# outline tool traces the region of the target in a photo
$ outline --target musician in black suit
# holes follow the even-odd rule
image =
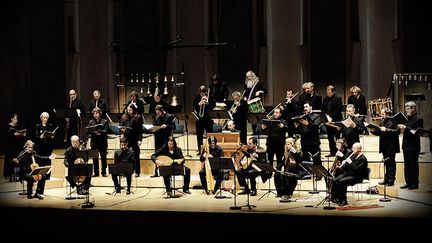
[[[290,137],[294,136],[295,132],[295,128],[294,121],[291,119],[301,113],[298,112],[299,108],[299,105],[295,98],[295,96],[299,93],[295,94],[293,89],[288,89],[287,91],[285,100],[282,102],[280,107],[282,112],[282,118],[286,120],[287,124],[287,128],[288,136]],[[303,107],[301,107],[301,110],[303,110]]]
[[[155,150],[155,152],[159,150],[164,144],[168,137],[172,135],[172,130],[176,129],[175,128],[175,116],[166,112],[163,106],[164,105],[156,105],[155,110],[157,115],[156,117],[155,126],[160,126],[160,129],[154,132]],[[158,177],[159,175],[158,174],[157,167],[155,164],[155,173],[150,177]]]
[[[346,107],[346,112],[347,118],[349,117],[354,122],[348,127],[343,127],[342,130],[342,137],[345,138],[348,144],[348,147],[352,147],[353,143],[360,142],[360,134],[362,134],[365,129],[365,127],[362,119],[356,116],[355,115],[355,109],[354,105],[350,104],[349,103]]]
[[[82,158],[78,157],[78,151],[84,151],[85,149],[82,143],[81,144],[78,135],[73,135],[70,140],[71,140],[71,146],[67,148],[64,154],[64,164],[66,168],[74,165],[72,164],[83,164],[83,163],[87,164],[88,156],[86,155]],[[68,181],[72,188],[77,187],[77,192],[82,195],[86,194],[90,188],[91,180],[91,176],[86,176],[83,181],[79,180],[83,177],[79,176],[74,177],[72,176],[66,176],[66,180]]]
[[[240,141],[243,145],[247,143],[247,123],[248,105],[246,101],[242,99],[241,100],[241,95],[239,91],[235,91],[232,93],[232,97],[234,101],[234,103],[232,109],[230,109],[230,111],[233,117],[233,119],[235,123],[236,128],[240,131]]]
[[[3,175],[5,179],[9,179],[9,182],[15,181],[17,178],[14,172],[15,166],[18,171],[18,167],[11,161],[18,155],[21,150],[24,143],[24,139],[26,135],[26,130],[21,130],[18,123],[18,114],[13,113],[10,118],[10,123],[8,124],[9,128],[7,133],[6,140],[5,152],[4,165]]]
[[[323,100],[322,107],[321,111],[331,117],[331,121],[342,121],[342,98],[335,94],[335,86],[329,85],[326,89],[326,96]],[[330,154],[326,157],[335,156],[337,150],[335,140],[340,137],[340,128],[339,130],[333,126],[326,125],[326,127],[328,142],[329,140],[329,144]]]
[[[134,151],[135,161],[135,166],[134,164],[135,172],[135,176],[139,178],[140,172],[140,147],[142,140],[142,123],[143,125],[142,116],[138,112],[137,105],[132,104],[127,107],[125,114],[122,116],[120,125],[124,127],[120,129],[123,136],[127,138],[129,147]]]
[[[109,113],[109,108],[108,104],[105,100],[101,98],[101,93],[99,90],[95,89],[93,92],[93,98],[89,103],[87,110],[87,112],[91,114],[90,118],[92,119],[93,117],[93,110],[96,108],[100,109],[102,113],[101,116],[102,118],[106,118],[107,113]]]
[[[346,195],[347,193],[347,187],[354,185],[357,183],[361,183],[364,179],[368,179],[368,162],[362,151],[362,145],[357,142],[352,147],[353,152],[351,156],[342,162],[342,163],[338,168],[341,172],[334,180],[332,189],[331,194],[332,201],[337,203],[341,206],[345,206],[348,204]]]
[[[319,114],[312,112],[313,107],[310,101],[306,101],[304,105],[304,112],[311,118],[305,119],[301,119],[294,124],[297,126],[298,132],[301,136],[301,148],[304,160],[309,161],[313,161],[314,164],[318,165],[322,164],[320,153],[320,145],[319,132],[320,118]],[[318,180],[322,178],[317,177]]]
[[[285,120],[281,118],[281,108],[275,108],[274,111],[273,116],[271,120],[276,121],[281,121],[277,125],[267,126],[264,122],[261,126],[262,131],[267,131],[268,135],[266,140],[267,154],[268,161],[273,168],[273,161],[274,155],[276,155],[277,169],[281,169],[283,165],[283,161],[282,158],[284,154],[284,150],[285,140],[287,129],[287,125]]]
[[[163,161],[158,160],[158,156],[167,156],[174,160],[179,164],[185,164],[185,159],[182,153],[181,148],[177,147],[177,144],[173,136],[169,136],[164,145],[156,152],[151,156],[152,161],[159,166],[164,166]],[[184,178],[183,193],[192,194],[189,190],[190,178],[191,171],[189,167],[184,166],[185,171]],[[172,189],[170,183],[170,176],[169,175],[162,177],[164,178],[164,182],[168,196],[172,196]]]
[[[153,99],[150,103],[149,114],[152,114],[157,115],[156,108],[158,105],[162,105],[164,110],[165,111],[169,113],[170,112],[168,103],[162,99],[162,94],[158,93],[155,93],[153,97]]]
[[[206,157],[211,158],[220,158],[224,156],[224,152],[222,148],[217,144],[217,140],[215,136],[210,136],[208,139],[209,151],[206,151],[206,149],[203,149],[201,153],[200,159],[201,163],[201,169],[199,172],[200,179],[202,186],[205,191],[207,195],[214,194],[215,194],[220,187],[222,182],[223,177],[223,173],[219,170],[211,170],[212,174],[215,178],[216,179],[213,191],[208,190],[206,175],[206,170],[205,163]]]
[[[303,88],[304,92],[301,96],[300,99],[300,106],[305,106],[303,105],[307,102],[309,102],[311,106],[315,109],[320,109],[322,106],[322,97],[314,91],[314,84],[311,82],[307,82],[303,84]]]
[[[49,156],[41,156],[33,150],[35,144],[31,140],[27,140],[24,145],[24,149],[13,161],[18,164],[20,168],[20,180],[27,180],[27,198],[30,199],[34,198],[43,199],[44,189],[45,185],[46,175],[33,175],[35,176],[30,175],[33,169],[39,167],[37,163],[36,164],[36,159],[54,159],[56,155],[52,154]],[[36,191],[34,195],[32,195],[32,190],[34,182],[37,182],[37,187]]]
[[[134,105],[136,108],[136,113],[141,116],[144,112],[144,104],[145,104],[143,100],[139,97],[139,95],[136,91],[132,91],[129,96],[130,98],[129,102],[127,103],[125,111],[131,104]],[[131,142],[130,140],[129,142]]]
[[[114,164],[123,163],[128,163],[135,164],[135,158],[134,153],[132,149],[128,147],[128,140],[125,138],[121,138],[120,141],[120,149],[116,150],[114,154]],[[112,174],[112,178],[116,192],[120,194],[121,190],[118,178],[120,176],[117,174]],[[127,189],[126,194],[128,195],[130,194],[131,180],[131,174],[125,174],[126,179],[127,183]]]
[[[88,132],[91,137],[91,149],[97,149],[100,155],[101,159],[101,166],[102,164],[101,175],[106,178],[107,161],[107,157],[108,139],[107,135],[108,125],[108,121],[102,118],[102,114],[103,114],[102,110],[98,108],[94,108],[92,112],[93,118],[89,122],[89,126],[95,126],[100,124],[101,128],[90,132],[89,130]],[[99,161],[98,157],[93,157],[93,162],[94,170],[93,172],[95,177],[99,176]]]
[[[295,188],[298,182],[297,174],[299,177],[303,173],[303,169],[299,165],[302,161],[302,155],[301,151],[296,148],[295,143],[295,139],[291,138],[286,138],[284,149],[283,164],[277,169],[283,172],[293,173],[294,175],[285,174],[281,173],[275,175],[274,179],[275,185],[277,191],[277,195],[282,197],[282,200],[288,200],[293,194]]]
[[[207,133],[213,131],[213,122],[208,112],[215,107],[215,103],[214,99],[212,95],[208,93],[208,91],[205,86],[199,86],[198,93],[195,97],[193,104],[193,112],[197,119],[196,122],[197,149],[196,154],[199,155],[200,153],[201,146],[203,143],[203,139],[204,129]]]
[[[384,164],[386,168],[386,172],[384,177],[384,181],[378,183],[381,185],[393,186],[394,184],[396,173],[396,163],[395,159],[396,153],[399,153],[400,151],[399,139],[400,129],[395,121],[390,118],[392,111],[388,108],[383,108],[380,112],[382,119],[379,129],[371,128],[371,133],[379,136],[379,153],[382,153],[384,161]]]
[[[423,118],[418,114],[417,110],[416,102],[410,101],[405,103],[405,109],[408,121],[406,124],[399,124],[398,126],[403,132],[402,148],[404,157],[404,172],[405,180],[406,184],[400,187],[400,188],[409,190],[418,189],[419,179],[419,161],[418,161],[420,150],[420,138],[418,134],[414,134],[410,131],[423,127]]]
[[[237,176],[240,187],[241,186],[245,189],[237,194],[239,195],[246,194],[250,194],[250,196],[257,196],[256,183],[256,177],[260,175],[264,184],[271,176],[271,173],[265,172],[259,172],[252,167],[252,162],[263,163],[267,163],[266,153],[265,149],[257,145],[258,141],[256,137],[250,137],[248,140],[248,146],[247,150],[242,152],[236,160],[237,165],[237,169],[235,172]],[[246,159],[247,167],[243,169],[243,164],[241,165],[239,164],[243,157],[247,157]],[[246,178],[249,178],[250,182],[250,189],[247,181],[246,183]]]
[[[81,124],[82,120],[81,119],[82,113],[85,111],[84,106],[81,101],[77,96],[75,89],[71,89],[69,92],[69,98],[66,105],[66,110],[69,112],[66,112],[66,116],[65,120],[66,120],[67,135],[64,141],[65,143],[69,141],[72,135],[80,134]]]

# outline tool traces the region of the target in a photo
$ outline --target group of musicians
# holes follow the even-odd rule
[[[262,83],[253,71],[247,71],[243,93],[236,91],[232,92],[233,106],[227,111],[232,119],[227,122],[227,130],[240,132],[240,142],[248,146],[235,156],[239,162],[235,173],[243,190],[239,194],[256,195],[256,177],[261,176],[264,182],[271,177],[272,173],[268,171],[260,171],[251,165],[258,163],[269,163],[273,168],[273,159],[276,154],[276,174],[274,179],[278,197],[291,198],[298,179],[305,173],[300,165],[302,161],[312,161],[316,165],[322,165],[319,133],[326,130],[330,152],[326,157],[335,157],[335,164],[332,168],[335,179],[330,183],[332,200],[342,205],[346,205],[346,186],[355,184],[368,177],[366,157],[363,155],[359,137],[368,131],[363,123],[367,112],[366,99],[357,86],[352,87],[346,110],[346,122],[342,123],[342,99],[336,93],[335,86],[327,85],[324,99],[315,92],[313,83],[309,82],[303,84],[303,92],[297,102],[295,92],[291,89],[287,90],[286,98],[274,108],[267,118],[253,127],[253,133],[262,132],[267,134],[266,149],[258,146],[258,141],[256,137],[247,138],[247,114],[264,112],[261,100],[265,90]],[[386,175],[382,184],[393,187],[396,173],[395,154],[399,152],[398,134],[403,130],[403,146],[406,184],[400,188],[418,189],[418,156],[420,149],[419,135],[409,132],[423,126],[423,121],[416,111],[416,104],[408,101],[405,106],[408,121],[403,124],[399,124],[391,119],[392,111],[386,108],[381,111],[383,119],[378,129],[372,127],[371,132],[380,137],[380,151],[383,155],[386,167]],[[98,157],[93,158],[94,176],[107,176],[107,164],[106,159],[109,112],[107,102],[101,98],[101,93],[97,89],[93,93],[93,98],[86,110],[77,95],[73,88],[70,92],[66,107],[70,112],[65,112],[65,139],[71,143],[65,154],[65,164],[67,168],[73,164],[86,163],[89,158],[77,158],[75,151],[80,149],[79,133],[80,117],[86,111],[91,114],[92,118],[89,123],[87,133],[91,138],[91,147],[100,153],[102,168],[99,168]],[[207,157],[223,157],[223,150],[214,138],[208,138],[208,149],[201,150],[203,146],[204,132],[213,132],[213,122],[208,112],[213,110],[218,102],[226,102],[229,93],[225,83],[215,74],[212,78],[211,87],[200,86],[193,102],[193,114],[196,118],[197,154],[203,163]],[[114,163],[132,163],[136,177],[140,176],[140,147],[142,140],[144,103],[136,92],[132,92],[124,113],[119,124],[119,129],[122,136],[121,148],[115,151]],[[155,117],[155,153],[150,157],[155,164],[155,174],[151,177],[159,177],[160,166],[166,166],[166,161],[161,161],[160,156],[166,156],[182,165],[185,161],[182,152],[171,135],[175,125],[175,116],[167,112],[168,107],[159,94],[155,94],[152,106]],[[33,156],[39,159],[42,165],[48,165],[47,158],[52,152],[52,136],[46,135],[45,131],[55,132],[52,125],[48,123],[49,114],[44,111],[41,115],[41,123],[36,126],[36,137],[38,152],[41,156]],[[199,174],[203,187],[207,194],[215,194],[221,185],[223,173],[212,170],[206,172],[204,164]],[[68,176],[67,181],[81,193],[89,190],[91,175],[77,183],[76,178]],[[190,169],[183,166],[184,174],[183,193],[189,193]],[[207,172],[217,179],[211,191],[207,184]],[[169,175],[163,175],[168,196],[172,194]],[[27,161],[26,166],[30,163],[22,156],[33,153],[27,151],[20,154],[15,161]],[[113,180],[116,191],[120,190],[117,175],[113,175]],[[127,175],[127,194],[130,193],[131,175]],[[35,196],[39,198],[44,190],[39,188]],[[297,149],[296,141],[300,137],[301,149]],[[29,151],[30,141],[25,148]],[[316,180],[322,179],[317,175]]]

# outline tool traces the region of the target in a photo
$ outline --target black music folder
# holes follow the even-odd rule
[[[412,134],[424,137],[432,137],[432,130],[428,130],[423,128],[418,128],[416,129],[411,129],[410,131]]]
[[[280,120],[267,119],[263,119],[263,124],[264,124],[268,127],[269,127],[273,128],[278,126],[281,122]]]
[[[380,130],[380,126],[370,123],[364,122],[364,126],[370,129]]]
[[[113,164],[110,164],[109,167],[109,172],[114,175],[130,175],[134,173],[133,163],[117,163]]]
[[[41,174],[39,175],[44,175],[48,173],[49,173],[50,169],[51,171],[51,166],[40,166],[42,167],[38,167],[34,169],[33,169],[29,175],[31,176]]]
[[[389,118],[392,119],[398,124],[404,124],[408,122],[408,119],[407,118],[403,113],[399,112],[397,113],[391,117]]]
[[[14,128],[11,128],[9,129],[15,131],[13,132],[22,133],[20,134],[27,132],[27,129],[23,129],[19,130]]]
[[[349,117],[344,120],[335,122],[333,124],[340,127],[349,127],[354,124],[355,124],[353,120]]]
[[[57,127],[52,131],[44,131],[43,136],[44,134],[44,137],[50,138],[54,138],[55,132],[57,131],[58,127]]]
[[[103,124],[95,124],[97,125],[86,126],[86,132],[89,133],[93,133],[98,131],[102,131],[103,127],[104,127]]]
[[[295,122],[299,122],[301,120],[306,120],[310,123],[314,121],[313,120],[309,114],[305,114],[295,117],[290,118]]]

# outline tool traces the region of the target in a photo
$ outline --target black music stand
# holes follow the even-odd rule
[[[299,165],[306,170],[309,174],[327,178],[327,180],[335,180],[334,176],[330,173],[329,173],[327,169],[321,165],[317,165],[310,161],[304,161]],[[336,208],[332,206],[330,206],[330,192],[328,186],[327,188],[327,196],[318,203],[315,207],[316,208],[320,205],[326,201],[328,201],[328,206],[323,207],[326,210],[332,210]],[[311,207],[310,205],[306,205],[305,207]]]
[[[209,162],[211,169],[211,170],[215,170],[219,172],[219,176],[221,176],[222,177],[221,182],[222,182],[225,169],[226,170],[235,170],[234,164],[232,162],[231,157],[222,157],[218,158],[209,158]],[[218,199],[223,199],[227,198],[226,196],[222,195],[223,190],[222,185],[220,185],[219,190],[214,197]]]
[[[184,120],[185,122],[186,141],[186,155],[184,155],[188,157],[192,157],[189,153],[189,137],[188,122],[189,116],[188,114],[178,113],[177,114],[173,114],[180,120]],[[199,147],[198,149],[200,149]]]
[[[267,118],[267,114],[265,113],[249,113],[247,116],[247,120],[251,123],[252,127],[255,125],[260,124],[262,120]],[[258,144],[256,145],[259,145],[259,142],[261,134],[261,129],[257,127],[256,131],[253,131],[253,134],[255,134],[255,132],[257,132],[258,140]]]
[[[93,172],[93,168],[91,164],[84,163],[86,164],[73,164],[69,165],[68,172],[68,176],[73,178],[79,176],[91,177],[91,176]],[[80,204],[82,209],[83,208],[91,208],[94,206],[94,202],[90,202],[89,197],[90,194],[87,190],[84,203]],[[76,184],[79,186],[83,184],[85,180],[80,184]],[[72,198],[70,199],[74,199],[76,198]]]
[[[177,194],[175,194],[176,191],[181,194],[184,195],[186,195],[185,194],[179,191],[177,187],[176,189],[175,182],[175,177],[176,175],[180,175],[184,176],[185,174],[185,170],[184,165],[176,163],[173,163],[169,166],[159,166],[159,172],[162,177],[165,176],[174,176],[173,180],[172,193],[170,196],[167,192],[167,197],[165,197],[166,199],[171,198],[178,198],[181,196]]]
[[[131,177],[131,181],[132,179],[132,175],[134,172],[133,163],[117,163],[109,165],[109,170],[112,176],[119,176],[118,180],[119,182],[119,186],[120,190],[122,189],[121,184],[122,175],[123,176],[128,175]],[[116,189],[114,189],[113,193],[109,194],[114,196],[118,194],[117,193]],[[132,185],[132,181],[131,182]]]
[[[261,173],[265,172],[270,173],[276,172],[278,171],[274,168],[268,163],[259,163],[253,162],[252,165],[252,167]],[[258,201],[264,197],[265,195],[269,196],[271,192],[272,193],[276,195],[278,194],[271,190],[271,181],[269,177],[269,182],[268,191],[259,198]]]
[[[208,111],[208,112],[211,119],[216,119],[220,120],[223,119],[227,120],[231,119],[230,116],[230,115],[227,110],[212,110]],[[222,127],[221,128],[222,130]]]
[[[237,206],[236,202],[237,192],[236,194],[237,189],[236,180],[236,175],[234,172],[234,177],[233,181],[234,185],[234,194],[233,192],[234,198],[234,206],[230,206],[229,209],[232,210],[241,210],[242,207],[241,206]],[[229,159],[230,160],[231,160],[232,165],[234,168],[235,170],[234,159],[234,155],[236,155],[238,151],[242,149],[242,148],[241,144],[237,149],[232,155]]]
[[[383,184],[384,188],[384,197],[379,199],[380,202],[390,202],[391,200],[391,199],[387,197],[386,190],[387,183],[385,183]],[[384,179],[385,181],[386,171],[386,167],[385,162],[389,159],[391,158],[389,157],[387,158],[382,160],[384,167]],[[371,190],[370,187],[369,190]]]

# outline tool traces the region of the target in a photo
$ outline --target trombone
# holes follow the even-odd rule
[[[286,104],[291,103],[291,100],[295,98],[299,93],[298,91],[297,93],[295,93],[292,97],[288,98],[286,97],[281,100],[281,102],[277,105],[266,115],[267,119],[271,119],[273,115],[275,109],[280,108],[284,103]]]
[[[200,106],[199,113],[199,117],[203,117],[204,116],[205,108],[206,104],[208,104],[208,101],[210,92],[210,88],[208,88],[208,90],[207,95],[204,95],[201,100],[202,102],[202,104]]]

